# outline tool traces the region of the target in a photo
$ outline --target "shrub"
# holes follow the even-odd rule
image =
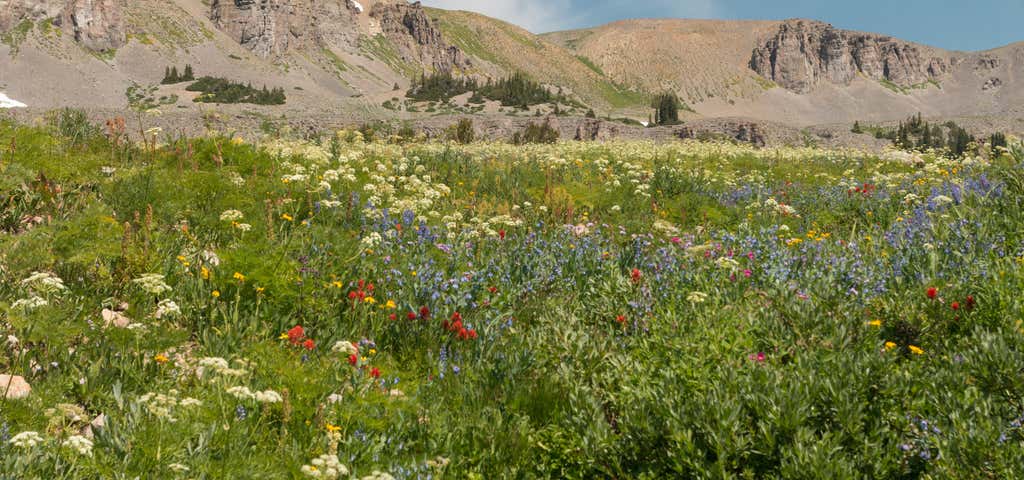
[[[513,143],[518,145],[529,144],[552,144],[557,142],[560,136],[558,130],[552,127],[546,120],[543,124],[539,124],[531,122],[526,126],[522,132],[515,133],[512,140]]]

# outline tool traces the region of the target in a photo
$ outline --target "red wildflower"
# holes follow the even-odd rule
[[[493,286],[492,286],[488,288],[488,289],[491,294],[496,294],[498,290],[497,287]]]
[[[357,296],[357,292],[355,291],[350,291],[348,295],[348,298],[351,300],[355,300]]]
[[[414,320],[417,318],[417,314],[415,312],[411,311],[406,314],[408,320]]]
[[[961,305],[960,304],[960,303],[955,301],[951,304],[951,308],[954,310],[959,310]]]
[[[358,358],[356,354],[351,354],[348,359],[349,364],[355,366],[358,362]]]
[[[365,284],[365,282],[363,279],[359,279],[361,280],[358,280],[357,284],[359,288],[360,289],[364,288]]]
[[[375,284],[371,283],[365,288],[370,292],[373,292],[375,289],[374,285]]]
[[[499,230],[499,238],[502,240],[504,240],[506,236],[506,231],[502,229],[503,230]]]
[[[621,324],[624,324],[626,321],[626,316],[624,315],[619,315],[616,317],[616,321]]]
[[[450,330],[456,332],[462,330],[463,330],[463,324],[461,320],[455,320],[455,321],[451,323],[451,325]]]
[[[315,344],[313,340],[309,339],[308,339],[301,345],[307,350],[312,350],[315,348]]]
[[[304,330],[301,326],[297,325],[288,331],[287,334],[289,342],[294,345],[298,345],[302,340],[305,337]]]
[[[927,297],[930,299],[934,299],[938,296],[938,292],[937,288],[933,287],[929,287],[926,292]]]
[[[972,295],[968,295],[966,298],[965,302],[967,310],[971,310],[975,307],[976,303],[975,299]]]
[[[392,321],[395,321],[397,318],[396,314],[392,313],[393,314],[389,314],[388,319]]]
[[[377,367],[373,367],[370,372],[370,376],[376,379],[380,377],[380,371]]]
[[[756,355],[754,354],[749,355],[748,358],[752,361],[754,361],[758,363],[764,363],[766,360],[766,354],[763,352],[758,352]]]
[[[426,306],[422,306],[419,311],[420,316],[423,320],[429,318],[430,312],[429,308]]]
[[[472,339],[477,339],[478,335],[475,329],[473,330],[469,330],[469,338]]]
[[[469,338],[469,334],[467,329],[459,327],[457,335],[459,339],[465,340]]]
[[[639,269],[635,268],[632,271],[630,276],[633,283],[639,283],[642,278],[642,273]]]

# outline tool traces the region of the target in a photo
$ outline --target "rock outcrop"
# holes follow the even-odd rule
[[[604,141],[616,138],[621,135],[621,130],[617,124],[610,123],[599,119],[586,118],[580,121],[575,131],[574,139],[578,141]]]
[[[95,51],[108,51],[117,49],[126,43],[126,34],[120,6],[115,0],[0,0],[0,32],[5,32],[18,27],[23,22],[28,21],[34,23],[47,18],[52,19],[54,25],[60,27],[71,35],[74,40],[86,48]]]
[[[263,58],[278,59],[292,50],[334,48],[357,52],[360,37],[375,33],[361,30],[359,16],[368,15],[379,24],[380,34],[394,45],[403,61],[446,71],[469,66],[469,62],[463,52],[445,42],[440,31],[432,22],[420,4],[382,2],[375,4],[367,15],[359,2],[348,0],[319,1],[313,0],[212,0],[210,18],[215,25],[239,43]]]
[[[706,122],[699,125],[684,125],[674,132],[676,137],[683,140],[692,139],[707,140],[716,139],[720,140],[725,139],[751,144],[758,147],[765,147],[767,143],[767,135],[757,123],[748,121],[726,120],[719,120],[711,122]]]
[[[753,51],[749,66],[757,73],[792,91],[805,94],[819,84],[825,82],[846,86],[859,74],[878,81],[889,81],[902,86],[918,84],[940,77],[951,70],[951,58],[926,52],[924,47],[884,36],[841,30],[821,22],[801,20],[790,20],[783,23],[773,36],[765,41]]]
[[[237,42],[263,58],[276,59],[291,51],[307,48],[322,48],[332,46],[354,46],[359,34],[356,16],[362,14],[362,5],[351,1],[279,0],[212,0],[210,18],[213,23]]]
[[[446,43],[440,30],[428,16],[418,1],[412,4],[401,3],[377,3],[371,10],[370,15],[378,21],[383,34],[397,47],[404,61],[432,67],[435,71],[451,71],[470,67],[470,61],[461,50]]]

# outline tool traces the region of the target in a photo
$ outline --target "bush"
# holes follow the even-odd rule
[[[560,136],[558,130],[552,127],[546,120],[543,124],[538,124],[531,122],[527,125],[523,131],[515,133],[513,137],[512,142],[517,145],[530,144],[552,144],[557,142]]]
[[[446,136],[450,141],[454,141],[460,144],[467,144],[472,143],[475,139],[475,132],[474,125],[471,119],[461,119],[460,121],[448,128]]]

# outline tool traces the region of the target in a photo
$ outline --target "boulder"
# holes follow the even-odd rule
[[[6,399],[23,399],[29,396],[32,389],[28,382],[21,376],[14,376],[6,374],[2,374],[0,377],[0,393],[3,393]]]

